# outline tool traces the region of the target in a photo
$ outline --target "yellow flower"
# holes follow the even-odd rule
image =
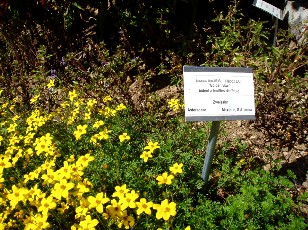
[[[99,139],[99,134],[96,134],[92,136],[90,140],[91,143],[93,144],[97,144],[97,142]]]
[[[81,228],[79,229],[95,229],[95,226],[100,222],[96,219],[92,219],[90,215],[87,215],[85,218],[85,220],[81,221],[80,224],[79,224]]]
[[[116,197],[120,198],[124,196],[125,194],[129,192],[129,189],[126,188],[126,184],[121,185],[123,186],[117,186],[115,187],[116,193],[115,191],[112,195],[112,197]]]
[[[51,133],[47,133],[46,135],[39,138],[36,138],[34,145],[35,145],[36,154],[39,155],[43,152],[48,153],[51,155],[54,155],[52,154],[54,151],[54,147],[52,145],[52,138],[50,134]]]
[[[158,204],[156,204],[152,207],[157,210],[156,217],[157,219],[161,219],[162,217],[166,222],[171,216],[175,216],[176,214],[176,203],[172,202],[170,204],[166,198],[164,201],[162,201],[160,205]]]
[[[140,159],[141,158],[145,161],[143,162],[147,162],[149,158],[152,158],[153,157],[150,151],[142,151],[144,152],[140,155]]]
[[[117,112],[117,110],[112,109],[108,107],[106,107],[100,110],[99,111],[100,114],[105,116],[106,118],[115,116]]]
[[[105,139],[106,141],[109,137],[109,133],[112,131],[110,129],[109,131],[106,127],[103,131],[99,132],[98,136],[99,140]]]
[[[183,230],[191,230],[191,228],[192,227],[188,226]]]
[[[47,173],[42,175],[41,178],[44,180],[43,185],[47,184],[51,184],[55,183],[57,177],[57,173],[55,172],[51,169],[47,169]]]
[[[81,166],[86,167],[88,166],[89,162],[93,161],[95,158],[88,153],[83,156],[79,157],[76,163],[76,166],[79,167]]]
[[[31,216],[31,222],[28,222],[25,227],[24,229],[26,230],[35,229],[35,230],[40,229],[46,229],[50,227],[50,225],[47,221],[48,216],[46,216],[39,214],[34,215],[36,216]]]
[[[105,102],[105,103],[109,101],[112,101],[112,97],[108,95],[109,96],[107,96],[103,98],[103,102]]]
[[[121,204],[114,199],[111,200],[111,205],[109,205],[106,207],[108,211],[107,211],[110,215],[113,218],[117,216],[120,217],[122,216],[122,213]]]
[[[119,111],[126,109],[126,106],[122,103],[120,104],[116,107],[116,110]]]
[[[69,195],[69,190],[70,190],[74,187],[74,183],[67,182],[67,180],[66,179],[62,179],[58,182],[60,183],[55,184],[54,188],[52,190],[52,196],[58,199],[59,200],[61,200],[61,197],[63,197],[67,199]]]
[[[144,198],[142,198],[141,197],[140,202],[136,202],[137,207],[138,207],[137,211],[137,215],[139,215],[144,212],[149,215],[151,215],[151,207],[153,207],[153,202],[146,202],[148,201]]]
[[[166,173],[165,171],[162,175],[157,177],[156,179],[158,182],[158,184],[165,184],[169,185],[173,182],[171,180],[175,177],[172,175],[168,175],[167,171]]]
[[[8,132],[11,133],[9,132],[14,132],[16,130],[17,124],[15,123],[11,124],[10,125],[7,129]]]
[[[44,198],[41,200],[41,205],[38,209],[38,212],[40,212],[44,215],[43,216],[47,215],[49,210],[52,209],[56,208],[57,205],[56,204],[54,201],[52,196],[48,196],[50,197]]]
[[[121,205],[121,210],[125,210],[127,207],[134,208],[136,207],[135,201],[139,196],[133,189],[131,192],[127,193],[123,196],[120,198],[119,202]]]
[[[12,163],[10,161],[10,157],[5,156],[1,156],[3,157],[0,157],[0,174],[2,174],[3,169],[6,168],[10,168],[12,167]]]
[[[78,182],[78,185],[76,187],[77,190],[74,194],[74,196],[79,197],[77,198],[82,197],[83,194],[90,191],[88,187],[81,182]]]
[[[91,117],[91,112],[88,112],[84,114],[84,118],[85,120],[89,120]]]
[[[123,133],[123,134],[119,136],[120,142],[122,142],[126,140],[130,140],[130,136],[126,133]]]
[[[70,101],[73,101],[76,97],[77,99],[77,94],[75,90],[71,91],[70,90],[69,95]]]
[[[74,133],[76,140],[79,140],[81,136],[81,135],[86,134],[87,130],[86,132],[87,125],[86,124],[84,125],[79,125],[78,124],[77,129],[78,130],[74,131]]]
[[[19,115],[15,115],[12,119],[14,122],[18,120],[20,117]]]
[[[89,203],[89,209],[94,208],[98,211],[96,212],[103,213],[103,204],[107,203],[110,199],[105,196],[107,195],[103,193],[99,193],[95,196],[97,197],[91,196],[90,195],[87,199]]]
[[[80,165],[73,164],[69,167],[71,168],[71,173],[72,173],[71,177],[80,178],[84,173],[83,171],[84,167]]]
[[[176,163],[174,165],[169,168],[172,174],[174,174],[174,175],[178,173],[182,173],[183,172],[182,169],[183,164],[181,162],[180,164]]]
[[[48,89],[56,85],[54,85],[55,80],[53,79],[51,79],[47,85],[47,87]]]
[[[97,121],[96,121],[93,126],[93,128],[98,128],[103,125],[104,125],[104,122],[101,120]]]
[[[159,147],[158,142],[154,142],[150,141],[146,147],[145,146],[144,150],[150,150],[148,151],[152,152],[156,149],[160,148],[160,145]]]
[[[184,106],[182,103],[181,105],[179,99],[171,99],[168,103],[170,108],[174,110],[174,111],[178,111],[180,109],[184,107]]]
[[[120,218],[120,222],[118,222],[118,227],[121,228],[123,224],[125,228],[125,229],[129,229],[129,228],[134,226],[135,222],[134,217],[130,216],[128,216],[127,211],[128,210],[124,210]]]
[[[75,210],[76,214],[75,217],[76,219],[87,215],[89,203],[88,200],[83,197],[81,197],[80,202],[80,206],[76,207]]]
[[[90,99],[87,103],[87,107],[92,108],[94,104],[98,103],[97,102],[97,100],[95,99]]]
[[[26,189],[22,187],[23,188],[18,188],[17,186],[13,185],[12,188],[12,193],[9,193],[7,196],[7,197],[10,201],[10,205],[12,209],[14,209],[19,201],[25,201],[25,197],[24,195],[26,194],[27,190],[28,189]]]

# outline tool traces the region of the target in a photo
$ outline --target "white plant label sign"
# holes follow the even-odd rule
[[[283,20],[283,11],[280,9],[262,0],[254,0],[253,4],[254,6],[263,10],[277,18],[281,20]]]
[[[185,117],[186,121],[208,121],[231,120],[251,120],[255,119],[254,86],[252,69],[248,68],[226,67],[207,67],[183,66],[184,84]]]

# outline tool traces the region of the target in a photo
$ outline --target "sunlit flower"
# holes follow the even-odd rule
[[[176,214],[176,203],[172,202],[170,204],[166,198],[164,201],[163,200],[159,206],[159,204],[155,204],[152,208],[157,210],[156,217],[157,219],[161,219],[162,217],[166,222],[171,216],[175,216]]]
[[[8,132],[11,133],[9,132],[14,132],[16,130],[17,124],[15,123],[11,124],[10,125],[7,129]]]
[[[24,188],[23,187],[19,188],[17,186],[13,185],[12,188],[12,192],[7,195],[8,200],[9,199],[11,207],[12,208],[14,209],[19,201],[25,201],[25,197],[24,195],[26,194],[27,190]]]
[[[85,120],[89,120],[91,117],[91,112],[88,112],[84,114],[84,118]]]
[[[123,110],[127,108],[122,102],[121,104],[119,104],[116,108],[117,111],[119,111]]]
[[[61,179],[58,183],[57,182],[52,190],[52,196],[58,199],[59,200],[61,200],[61,197],[63,197],[67,199],[69,195],[69,190],[70,190],[74,187],[74,183],[67,182],[67,180],[65,179]]]
[[[1,157],[0,158],[0,173],[1,175],[4,168],[8,168],[12,167],[12,163],[10,161],[10,157],[5,156]]]
[[[175,111],[177,111],[184,107],[184,105],[180,103],[179,99],[171,99],[168,103],[169,107]]]
[[[92,219],[90,215],[87,215],[85,218],[85,220],[81,221],[79,224],[81,228],[79,229],[87,229],[87,230],[91,229],[95,229],[95,226],[100,222],[96,219]]]
[[[39,94],[30,99],[30,104],[32,104],[36,102],[40,96]]]
[[[120,222],[118,222],[118,227],[121,228],[122,226],[123,224],[125,228],[125,229],[129,229],[129,228],[134,226],[135,222],[134,217],[130,216],[127,214],[127,210],[124,210],[122,213],[121,217],[120,218]]]
[[[152,158],[153,157],[150,151],[142,151],[144,152],[140,155],[140,159],[141,158],[145,161],[143,162],[147,162],[149,158]]]
[[[170,185],[172,183],[172,179],[175,177],[172,175],[168,175],[167,171],[166,173],[165,171],[162,175],[157,177],[156,179],[158,182],[158,184],[165,184]]]
[[[126,133],[123,133],[123,134],[119,136],[120,143],[121,142],[122,142],[126,140],[130,140],[130,136]]]
[[[45,216],[40,214],[36,214],[36,215],[31,217],[31,222],[27,223],[24,229],[26,230],[35,229],[35,230],[40,229],[45,229],[50,227],[50,225],[47,221],[48,216]]]
[[[89,163],[95,159],[95,158],[88,153],[84,155],[79,157],[76,163],[76,166],[80,167],[79,166],[87,167]]]
[[[109,133],[112,131],[110,129],[109,131],[106,127],[104,130],[98,133],[98,136],[99,140],[105,139],[106,141],[109,137]]]
[[[90,99],[87,103],[87,107],[92,108],[97,102],[97,100],[95,99]]]
[[[74,196],[78,197],[78,198],[82,197],[83,194],[88,192],[90,191],[88,187],[81,182],[78,182],[77,186],[76,187],[76,193],[75,191]]]
[[[89,203],[89,209],[94,208],[98,211],[96,212],[103,213],[103,204],[107,203],[110,199],[105,196],[107,195],[103,193],[99,193],[95,196],[97,197],[91,196],[90,195],[87,199]]]
[[[116,193],[115,191],[112,195],[112,197],[116,197],[120,198],[124,196],[125,194],[129,192],[129,189],[126,188],[126,184],[121,185],[123,186],[117,186],[115,187]]]
[[[148,201],[144,198],[142,198],[141,197],[140,202],[136,202],[137,207],[138,207],[137,211],[137,215],[139,215],[143,213],[143,212],[149,215],[151,215],[151,207],[153,207],[153,202],[146,202]]]
[[[174,175],[178,173],[182,173],[183,172],[182,169],[183,163],[177,164],[179,163],[175,163],[174,165],[169,168],[172,174],[174,174]]]
[[[55,183],[56,179],[58,174],[51,169],[47,169],[47,173],[42,175],[41,178],[45,181],[43,182],[44,186],[46,184],[51,184]]]
[[[133,208],[137,207],[136,206],[135,200],[140,196],[133,190],[132,191],[127,193],[123,196],[120,198],[119,203],[121,203],[121,209],[124,210],[128,207]]]
[[[93,128],[98,128],[103,125],[104,125],[104,121],[100,120],[96,121],[93,125]]]
[[[44,216],[48,214],[49,210],[52,209],[56,208],[56,206],[57,206],[55,201],[54,201],[52,196],[48,196],[50,197],[44,198],[41,200],[41,205],[38,209],[38,212],[41,212]]]
[[[105,103],[109,101],[112,101],[112,97],[109,95],[103,98],[103,102],[105,102]]]
[[[90,142],[93,144],[97,144],[100,136],[98,135],[100,134],[96,134],[94,135],[90,138]]]
[[[77,94],[75,90],[69,92],[69,97],[70,101],[73,101],[76,97],[77,99]]]
[[[152,152],[156,149],[160,148],[160,145],[159,147],[158,142],[154,142],[150,141],[146,147],[144,147],[144,150],[148,150]]]
[[[87,133],[86,129],[87,127],[86,123],[85,125],[79,125],[78,124],[77,129],[78,130],[74,131],[74,133],[76,140],[79,140],[81,136],[82,135]]]
[[[49,89],[54,86],[55,86],[54,82],[56,81],[53,79],[51,79],[47,85],[48,90]]]
[[[83,197],[82,196],[80,200],[79,203],[80,201],[80,206],[76,207],[75,210],[76,214],[75,217],[76,219],[82,217],[82,216],[86,216],[88,212],[89,208],[88,209],[89,204],[88,200]]]

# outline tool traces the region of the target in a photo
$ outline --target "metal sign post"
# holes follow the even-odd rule
[[[211,130],[208,142],[208,144],[205,157],[204,162],[202,173],[202,178],[205,183],[208,181],[211,168],[212,162],[214,156],[214,152],[216,143],[218,136],[220,125],[220,121],[213,121],[212,123]]]

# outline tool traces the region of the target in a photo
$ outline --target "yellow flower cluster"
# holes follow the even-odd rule
[[[171,99],[168,103],[169,107],[176,112],[177,111],[178,111],[184,107],[184,104],[181,104],[179,99],[173,99],[175,98]]]
[[[115,186],[113,193],[109,196],[110,189],[94,189],[85,171],[90,164],[95,160],[92,150],[85,154],[78,153],[69,148],[61,148],[61,140],[58,136],[61,132],[47,132],[45,128],[54,121],[69,124],[68,129],[70,133],[69,138],[77,143],[89,142],[93,144],[86,147],[94,150],[100,140],[107,140],[111,131],[106,126],[103,120],[127,108],[122,103],[114,109],[105,106],[101,113],[105,117],[93,121],[90,116],[97,102],[94,98],[85,102],[79,98],[75,90],[68,93],[69,99],[62,104],[60,108],[51,114],[45,115],[43,111],[37,109],[31,112],[28,117],[22,118],[17,115],[5,121],[0,116],[0,147],[5,150],[0,153],[0,229],[19,229],[22,225],[23,229],[45,229],[53,227],[53,222],[60,218],[66,218],[70,212],[71,229],[95,229],[99,224],[100,228],[106,224],[115,224],[120,228],[134,228],[136,219],[145,216],[150,216],[155,210],[157,219],[167,220],[176,215],[176,203],[165,199],[158,204],[141,197],[135,190],[128,189],[126,185]],[[140,158],[147,162],[155,150],[160,148],[159,143],[150,141],[144,148]],[[168,184],[171,176],[182,172],[182,164],[175,164],[169,169],[173,175],[166,176],[162,181]],[[118,136],[120,142],[130,141],[131,137],[125,132]],[[105,104],[113,99],[108,95],[104,100]],[[7,172],[16,172],[16,175],[11,175]],[[52,87],[53,82],[49,82],[48,87]],[[39,98],[37,94],[37,98],[32,100],[32,104]],[[79,115],[84,113],[84,117]]]
[[[32,132],[33,132],[37,131],[39,127],[43,126],[48,120],[48,117],[43,116],[41,112],[42,111],[36,110],[35,109],[27,119],[26,121],[28,126],[26,131],[27,133]]]
[[[182,168],[183,164],[181,162],[180,164],[176,163],[174,165],[169,168],[172,174],[170,175],[169,176],[167,172],[165,172],[161,175],[157,177],[156,176],[156,181],[157,179],[159,185],[161,184],[165,184],[169,185],[172,184],[172,179],[174,179],[174,175],[176,175],[178,173],[182,173]]]
[[[140,156],[144,161],[145,162],[147,162],[149,158],[152,158],[153,157],[152,154],[155,150],[156,149],[160,148],[160,145],[159,147],[158,142],[154,142],[150,141],[146,147],[144,147],[144,151],[143,152]]]

